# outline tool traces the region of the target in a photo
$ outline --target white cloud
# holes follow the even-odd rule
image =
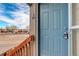
[[[11,19],[10,19],[7,17],[0,15],[0,21],[2,21],[8,23],[12,23],[13,25],[14,21]]]
[[[25,13],[26,9],[29,10],[29,6],[25,3],[17,3],[16,5],[20,10],[24,10]]]
[[[24,14],[26,13],[22,12],[22,9],[21,11],[11,12],[12,16],[16,16],[15,17],[14,21],[15,23],[20,25],[20,28],[27,28],[25,27],[29,25],[29,14]]]
[[[13,24],[19,27],[20,28],[25,29],[27,25],[28,27],[29,23],[29,9],[27,8],[29,8],[25,3],[23,4],[19,4],[19,3],[15,5],[21,10],[13,11],[11,12],[10,10],[11,16],[14,16],[16,18],[12,19],[11,19],[7,17],[0,14],[0,21],[4,21],[4,22],[8,23],[9,27],[11,23],[12,24]],[[0,13],[3,12],[4,12],[4,7],[2,10],[0,7],[1,12]],[[1,6],[1,5],[0,4],[0,6]],[[28,13],[25,13],[26,12]]]
[[[21,28],[27,28],[25,27],[29,25],[29,15],[27,14],[16,12],[14,14],[16,17],[14,21],[16,21],[14,22],[21,25]]]

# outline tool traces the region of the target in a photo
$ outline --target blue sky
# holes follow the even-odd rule
[[[24,29],[29,25],[29,6],[25,3],[0,3],[0,28],[5,28],[7,26],[15,25],[19,28]]]

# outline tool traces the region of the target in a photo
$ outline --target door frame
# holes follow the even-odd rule
[[[72,47],[73,47],[72,44],[72,30],[71,32],[70,28],[72,25],[72,3],[67,3],[68,5],[68,38],[69,36],[68,43],[68,56],[72,56],[73,55],[72,50],[73,52]],[[37,31],[36,36],[37,34],[36,41],[36,55],[39,56],[40,56],[40,49],[39,51],[40,45],[40,15],[39,17],[40,13],[40,9],[39,6],[40,8],[40,3],[37,4],[37,10],[36,8],[37,12],[37,14],[36,21],[37,19],[36,24],[37,25],[36,28]]]
[[[68,43],[68,56],[73,56],[73,48],[72,44],[73,46],[72,34],[71,25],[72,27],[72,3],[68,3],[68,35],[69,33],[68,38],[69,36]]]

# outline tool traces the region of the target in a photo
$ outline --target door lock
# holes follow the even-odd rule
[[[68,39],[68,32],[64,32],[64,39]]]

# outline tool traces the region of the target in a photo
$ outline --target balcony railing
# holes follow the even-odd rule
[[[21,43],[15,47],[9,50],[2,54],[2,55],[7,56],[32,56],[33,54],[33,40],[34,42],[33,38],[34,39],[33,35],[31,35]],[[18,38],[17,37],[17,39],[18,39]]]

